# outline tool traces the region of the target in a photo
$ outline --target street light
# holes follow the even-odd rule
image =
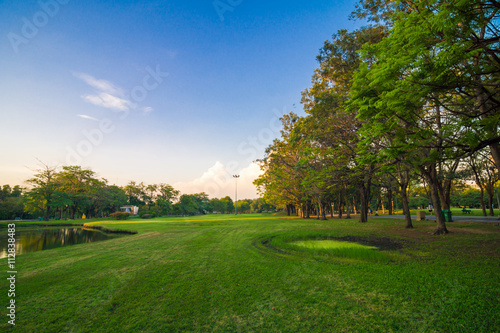
[[[235,215],[237,215],[237,179],[241,176],[239,175],[233,175],[233,178],[235,178]]]

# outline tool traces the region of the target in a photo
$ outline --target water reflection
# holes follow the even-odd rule
[[[16,254],[20,254],[71,245],[99,241],[116,237],[116,235],[112,235],[106,234],[97,230],[77,228],[68,228],[36,229],[24,230],[17,228],[16,231]],[[8,243],[8,233],[2,231],[0,234],[0,258],[4,258],[7,257]]]

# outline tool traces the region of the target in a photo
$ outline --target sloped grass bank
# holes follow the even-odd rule
[[[7,324],[7,316],[0,324],[0,330],[18,332],[341,332],[351,331],[382,332],[491,332],[500,330],[500,251],[500,228],[492,224],[455,223],[449,227],[451,233],[446,236],[430,236],[435,226],[430,222],[415,223],[415,230],[405,230],[403,221],[379,219],[361,225],[354,220],[333,220],[323,221],[279,218],[266,215],[242,215],[119,221],[96,221],[96,225],[110,229],[133,230],[138,234],[97,243],[91,243],[26,254],[16,257],[16,327]],[[401,258],[387,261],[342,258],[295,247],[290,242],[310,239],[319,235],[341,239],[389,240],[402,247],[377,251],[398,254]],[[8,304],[6,272],[0,282],[0,304]],[[262,243],[266,240],[280,251],[272,251]],[[7,272],[6,259],[1,270]]]

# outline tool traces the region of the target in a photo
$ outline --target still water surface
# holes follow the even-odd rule
[[[17,228],[15,237],[16,241],[16,254],[20,254],[37,251],[51,249],[59,247],[105,240],[116,237],[116,234],[110,235],[97,230],[78,228],[45,228],[24,230]],[[0,231],[0,258],[4,258],[7,257],[8,243],[8,236],[7,229]]]

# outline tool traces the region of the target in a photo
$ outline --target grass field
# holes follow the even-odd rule
[[[83,244],[20,255],[16,259],[16,326],[7,324],[8,288],[6,258],[2,263],[0,290],[3,312],[0,329],[4,332],[288,332],[500,332],[500,227],[493,223],[448,223],[450,234],[445,236],[430,236],[435,227],[433,222],[414,222],[415,230],[405,230],[403,221],[379,218],[362,225],[355,220],[307,220],[266,215],[221,215],[186,218],[160,218],[152,220],[98,221],[92,223],[108,228],[139,231],[137,235],[129,235],[102,242]],[[355,241],[368,246],[378,246],[380,250],[366,249],[338,252],[336,248],[308,246],[314,240]]]

